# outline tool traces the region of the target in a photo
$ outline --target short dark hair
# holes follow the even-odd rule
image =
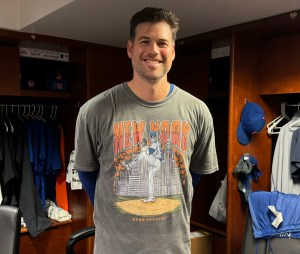
[[[161,8],[151,7],[146,7],[133,15],[130,21],[130,39],[133,41],[136,35],[136,28],[139,24],[148,22],[152,23],[156,23],[164,21],[165,22],[169,25],[172,31],[172,37],[175,42],[176,38],[177,32],[179,29],[179,20],[176,16],[174,12],[170,10],[166,10]]]

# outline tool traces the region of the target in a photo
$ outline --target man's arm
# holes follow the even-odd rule
[[[87,172],[81,171],[78,170],[78,174],[82,184],[83,188],[86,192],[93,206],[94,206],[94,199],[96,183],[98,172],[98,171]]]

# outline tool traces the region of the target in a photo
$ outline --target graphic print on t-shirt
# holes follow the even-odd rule
[[[121,213],[144,217],[148,217],[159,216],[174,212],[181,208],[182,192],[182,187],[186,181],[186,170],[184,160],[185,153],[188,148],[188,134],[190,130],[189,122],[183,121],[123,121],[114,123],[114,148],[115,169],[114,190],[116,198],[115,208]]]

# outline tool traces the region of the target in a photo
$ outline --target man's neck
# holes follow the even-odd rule
[[[130,88],[135,94],[135,95],[142,99],[146,101],[153,102],[157,102],[163,100],[168,94],[170,90],[170,83],[165,80],[152,84],[146,82],[134,80],[132,80],[128,82],[129,89]]]

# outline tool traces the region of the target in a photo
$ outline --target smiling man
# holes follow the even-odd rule
[[[206,105],[200,100],[168,81],[167,75],[175,58],[175,41],[178,28],[178,19],[173,12],[158,8],[146,7],[132,16],[130,23],[130,38],[127,45],[127,52],[133,66],[133,76],[131,80],[120,84],[92,98],[81,107],[76,123],[74,168],[77,169],[84,188],[94,205],[94,222],[96,229],[94,254],[153,254],[190,254],[190,226],[191,204],[193,196],[193,183],[200,175],[213,173],[218,170],[213,123],[211,115]]]
[[[172,65],[172,63],[175,57],[175,35],[177,31],[176,20],[173,25],[170,20],[168,24],[167,22],[156,22],[158,23],[147,22],[139,24],[135,24],[133,18],[132,26],[136,26],[135,31],[131,33],[131,38],[128,42],[127,49],[128,55],[131,59],[134,72],[133,74],[133,78],[128,84],[132,91],[143,99],[153,101],[158,101],[166,97],[170,89],[170,85],[167,79],[167,75]]]

